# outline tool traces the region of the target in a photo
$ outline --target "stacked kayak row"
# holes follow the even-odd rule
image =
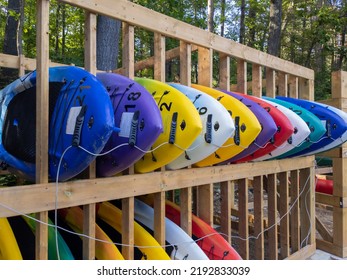
[[[192,238],[180,228],[180,207],[167,200],[166,207],[167,216],[165,220],[166,234],[166,245],[162,246],[153,238],[154,224],[154,210],[149,204],[153,203],[153,199],[149,196],[144,198],[147,203],[140,200],[135,200],[134,243],[135,247],[134,254],[135,259],[152,260],[238,260],[242,259],[232,246],[214,229],[202,220],[193,215],[192,222]],[[48,237],[48,259],[53,260],[67,260],[82,259],[82,244],[83,210],[79,207],[66,208],[57,211],[57,222],[53,224],[55,217],[54,213],[50,213]],[[20,259],[35,259],[35,221],[29,216],[18,216],[7,218],[0,218],[0,260]],[[123,260],[121,239],[122,225],[122,210],[117,206],[117,202],[104,202],[97,205],[97,216],[95,229],[96,245],[95,255],[97,260]],[[57,231],[54,225],[58,226]]]
[[[253,96],[196,85],[189,87],[179,84],[169,84],[150,79],[140,78],[131,79],[112,73],[98,73],[96,77],[81,69],[71,66],[49,68],[49,175],[51,180],[65,181],[72,178],[84,170],[97,155],[96,164],[98,177],[113,176],[134,165],[136,173],[150,172],[162,167],[173,170],[189,166],[202,167],[220,164],[277,159],[315,154],[337,147],[347,140],[347,114],[336,108],[311,101],[284,97],[271,98],[265,97],[261,99]],[[20,78],[0,91],[0,137],[0,158],[10,169],[30,180],[35,179],[36,105],[36,72],[34,71]]]

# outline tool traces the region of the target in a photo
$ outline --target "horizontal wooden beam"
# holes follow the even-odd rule
[[[250,176],[257,176],[310,167],[314,167],[314,156],[293,159],[285,159],[277,161],[271,161],[220,166],[201,168],[195,168],[172,171],[166,171],[106,178],[83,180],[78,180],[56,184],[55,183],[41,184],[1,188],[0,191],[0,217],[14,216],[19,214],[3,206],[7,206],[21,213],[30,213],[55,209],[56,193],[58,187],[57,198],[58,209],[67,207],[130,197],[135,196],[196,186],[246,178]]]
[[[286,258],[285,260],[303,260],[307,259],[313,255],[315,253],[316,249],[316,244],[310,244],[312,245],[308,245],[296,252]]]
[[[62,2],[76,6],[98,14],[102,14],[106,16],[124,21],[128,23],[151,31],[160,33],[163,35],[179,39],[188,43],[195,44],[207,48],[211,48],[219,52],[224,53],[233,57],[241,59],[280,71],[307,79],[314,80],[314,71],[310,69],[279,58],[243,45],[231,40],[209,32],[202,29],[159,13],[126,0],[118,0],[116,6],[114,0],[106,0],[102,1],[94,0],[87,1],[83,0],[60,0]]]
[[[329,253],[342,258],[346,258],[347,256],[347,247],[343,247],[339,246],[327,241],[319,239],[316,239],[316,243],[317,249],[328,252]]]

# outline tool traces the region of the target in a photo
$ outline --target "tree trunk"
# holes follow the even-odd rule
[[[209,32],[213,32],[214,30],[214,1],[212,0],[208,0],[208,30]]]
[[[282,15],[282,0],[271,0],[270,9],[270,24],[269,28],[268,49],[268,53],[275,56],[280,56],[281,31]]]
[[[22,36],[22,24],[20,20],[24,17],[20,16],[24,9],[24,0],[9,0],[8,3],[7,20],[5,28],[4,41],[3,49],[3,53],[13,55],[17,55],[21,54],[22,50],[22,44],[21,40]],[[18,77],[18,69],[13,69],[3,68],[1,72],[1,79],[0,84],[1,88]]]
[[[221,3],[221,25],[220,36],[224,37],[225,30],[225,26],[226,10],[226,0],[222,0]]]
[[[240,27],[239,42],[242,44],[244,44],[245,32],[245,9],[246,3],[245,5],[245,0],[241,0],[241,4],[240,11],[241,9],[240,22]]]
[[[104,16],[98,16],[97,21],[97,69],[107,71],[111,71],[118,68],[118,57],[119,45],[121,26],[121,22]]]

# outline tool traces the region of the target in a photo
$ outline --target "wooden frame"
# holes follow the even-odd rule
[[[123,254],[126,259],[133,259],[134,255],[134,198],[149,194],[154,194],[155,227],[154,235],[160,244],[164,244],[165,240],[164,206],[166,193],[179,189],[180,196],[182,228],[191,235],[193,193],[193,187],[197,194],[197,214],[212,226],[214,214],[213,193],[215,184],[219,185],[223,196],[221,206],[221,228],[227,240],[238,242],[240,253],[245,259],[254,258],[261,259],[306,258],[315,250],[315,231],[312,230],[307,239],[307,245],[302,248],[298,241],[298,232],[312,229],[314,210],[311,202],[308,209],[301,204],[297,204],[294,213],[288,214],[289,198],[299,201],[300,197],[299,188],[304,189],[310,202],[314,199],[314,181],[310,176],[304,185],[300,179],[294,191],[288,192],[288,176],[295,178],[314,173],[314,160],[312,156],[296,159],[196,168],[190,168],[174,171],[161,170],[145,174],[134,174],[133,168],[128,169],[128,173],[118,177],[97,179],[92,165],[87,178],[59,184],[57,195],[58,208],[80,205],[84,205],[84,233],[93,237],[95,233],[95,204],[104,201],[121,198],[123,207],[122,228],[122,242],[131,246],[123,246]],[[198,51],[198,58],[199,83],[212,87],[213,77],[213,53],[218,52],[220,59],[220,87],[230,89],[230,57],[238,61],[237,71],[238,89],[246,92],[250,81],[255,94],[260,96],[263,88],[262,71],[266,68],[266,93],[270,96],[276,96],[276,88],[280,88],[283,95],[287,94],[288,83],[297,85],[289,93],[312,99],[314,72],[306,68],[250,48],[124,0],[119,0],[117,5],[108,0],[100,1],[65,0],[61,2],[81,7],[86,10],[85,68],[92,73],[96,73],[95,60],[95,14],[103,14],[123,21],[123,64],[121,70],[124,75],[133,78],[135,72],[134,47],[134,26],[155,32],[154,57],[142,64],[154,67],[154,77],[165,82],[165,62],[168,57],[165,47],[165,37],[169,36],[180,40],[180,48],[170,51],[172,56],[179,57],[181,64],[181,83],[191,85],[191,51]],[[8,217],[24,213],[39,213],[39,217],[45,217],[47,212],[56,208],[56,185],[48,182],[44,171],[39,171],[40,175],[34,185],[0,188],[0,217]],[[48,47],[43,26],[49,21],[48,14],[42,15],[50,1],[44,0],[37,2],[39,15],[44,16],[38,23],[38,42],[43,46],[36,63],[26,58],[0,55],[0,65],[19,69],[19,73],[37,67],[38,71],[47,71],[48,65],[52,65],[47,55]],[[47,259],[47,231],[43,226],[36,244],[37,252],[37,259]],[[83,259],[91,259],[95,258],[95,242],[85,238],[83,249]],[[248,192],[251,187],[254,191],[254,218],[250,219],[249,197]],[[47,104],[44,88],[39,88],[38,92],[40,107]],[[39,133],[47,133],[47,117],[39,125]],[[266,218],[263,209],[265,192],[267,193],[269,210]],[[256,234],[256,252],[253,256],[250,249],[250,240],[254,238]],[[247,81],[247,64],[252,64],[252,72],[253,80]],[[232,215],[237,217],[237,233],[241,239],[234,235]],[[37,165],[47,169],[47,161],[38,156]],[[47,153],[47,148],[44,143],[38,143],[41,154]],[[42,87],[47,85],[47,76],[42,75]],[[310,223],[303,218],[307,210],[310,216]],[[265,257],[265,240],[268,244],[269,254]],[[288,229],[293,222],[295,232]],[[236,189],[238,194],[238,204],[235,203]],[[278,74],[286,77],[275,80]],[[277,249],[281,246],[281,256]]]

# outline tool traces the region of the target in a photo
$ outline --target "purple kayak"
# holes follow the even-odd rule
[[[254,141],[248,148],[244,150],[240,153],[227,161],[228,162],[234,162],[254,153],[257,150],[267,144],[269,140],[273,137],[277,130],[277,127],[273,119],[265,109],[255,102],[249,99],[243,97],[237,94],[224,90],[220,90],[236,98],[248,107],[253,113],[257,118],[260,124],[261,124],[262,130]]]
[[[132,80],[124,76],[112,73],[98,73],[97,77],[105,87],[110,97],[114,112],[115,123],[117,127],[120,127],[120,133],[113,133],[102,152],[107,154],[98,157],[96,163],[97,176],[101,177],[112,176],[126,169],[131,166],[137,161],[149,150],[163,130],[162,119],[158,106],[152,96],[143,86]]]

